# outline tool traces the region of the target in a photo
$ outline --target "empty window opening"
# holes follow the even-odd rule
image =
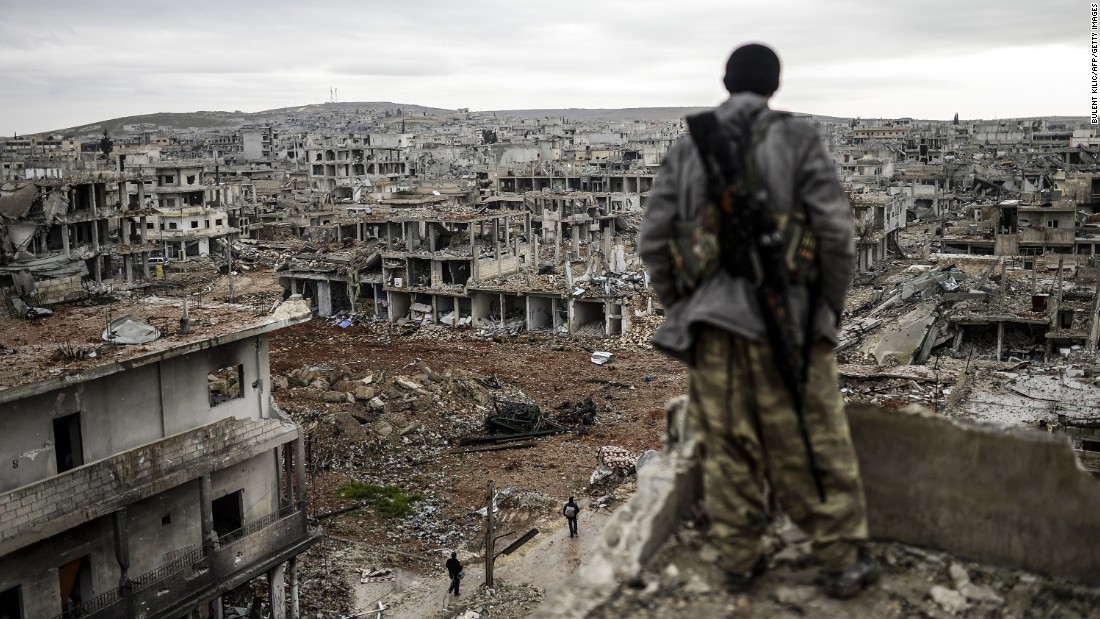
[[[177,222],[170,222],[169,225],[169,229],[177,229]]]
[[[1080,445],[1080,449],[1086,451],[1100,452],[1100,441],[1092,440],[1082,439]]]
[[[217,536],[222,538],[233,532],[238,531],[243,528],[242,499],[242,490],[239,490],[212,501],[212,513],[214,530]]]
[[[212,407],[234,399],[243,397],[241,386],[243,379],[243,364],[224,368],[208,374],[208,380],[209,402]]]
[[[23,619],[22,604],[20,587],[0,591],[0,618],[13,619]]]
[[[190,222],[192,230],[193,229],[198,228],[198,222],[193,220],[193,221]]]
[[[91,600],[93,596],[92,585],[92,578],[90,560],[87,555],[58,567],[60,590],[60,597],[62,605],[62,611],[71,611],[74,606]]]
[[[1072,327],[1073,319],[1075,311],[1071,310],[1061,310],[1060,313],[1060,326],[1064,329],[1068,329]]]
[[[166,526],[170,524],[171,524],[171,514],[169,513],[162,516],[161,521],[162,526]]]
[[[82,465],[83,461],[80,421],[80,415],[77,413],[55,419],[53,423],[55,452],[57,461],[57,469],[59,473],[67,471]]]
[[[188,175],[187,178],[187,184],[194,184],[196,179],[196,175]]]
[[[468,282],[470,275],[469,263],[464,261],[447,261],[443,263],[442,274],[442,280],[444,284],[459,285],[464,285]]]

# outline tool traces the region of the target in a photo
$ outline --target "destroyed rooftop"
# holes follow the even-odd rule
[[[9,401],[99,376],[103,376],[202,348],[209,343],[222,343],[268,331],[283,325],[295,324],[309,320],[309,307],[294,300],[280,304],[272,313],[269,306],[260,307],[214,302],[193,298],[189,299],[189,333],[180,333],[183,298],[146,297],[137,300],[87,306],[59,306],[53,308],[53,315],[33,320],[25,320],[0,313],[0,370],[4,377],[0,383],[0,401]],[[160,337],[148,343],[128,345],[106,342],[102,337],[108,322],[129,315],[147,322],[160,331]]]

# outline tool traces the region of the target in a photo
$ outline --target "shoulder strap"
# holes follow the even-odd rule
[[[778,121],[791,117],[789,112],[778,112],[765,108],[751,128],[751,134],[748,146],[743,152],[743,166],[745,182],[750,193],[755,191],[762,186],[762,178],[754,155],[757,147],[764,139],[770,127]]]
[[[707,192],[710,199],[717,202],[724,188],[719,171],[718,153],[729,148],[718,147],[718,140],[724,133],[713,109],[686,117],[689,131],[701,159],[707,178]]]

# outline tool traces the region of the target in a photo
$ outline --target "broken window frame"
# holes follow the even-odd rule
[[[244,364],[236,364],[211,371],[207,373],[208,401],[211,408],[244,398]],[[225,391],[219,391],[215,389],[217,381],[225,379]],[[230,384],[230,378],[235,376],[236,380],[235,386]]]

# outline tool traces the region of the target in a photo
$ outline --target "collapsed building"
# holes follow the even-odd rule
[[[126,194],[125,184],[131,180],[142,182],[139,174],[102,174],[76,178],[7,182],[0,189],[0,287],[7,291],[6,298],[28,305],[49,304],[81,298],[87,295],[86,279],[98,284],[113,278],[128,282],[149,276],[149,258],[158,254],[158,245],[152,242],[148,233],[149,219],[153,211],[129,206],[124,209],[118,196]]]

